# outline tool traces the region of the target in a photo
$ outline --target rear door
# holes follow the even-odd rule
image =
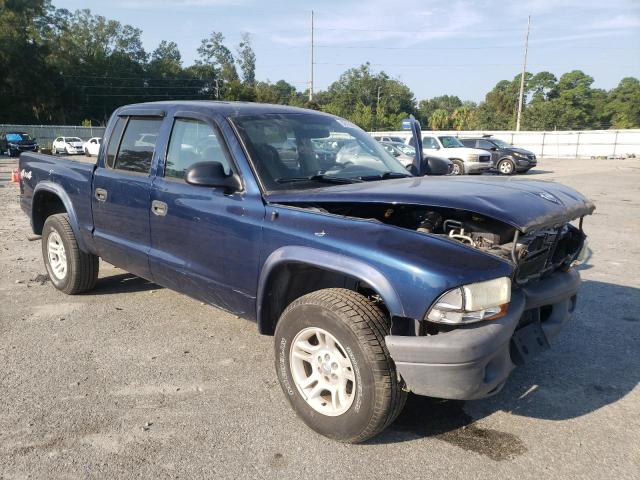
[[[163,121],[163,117],[121,116],[117,120],[109,139],[104,158],[104,167],[96,169],[94,176],[92,204],[95,240],[99,255],[106,261],[144,278],[152,279],[148,261],[148,253],[150,246],[150,233],[149,224],[150,206],[151,170],[155,147],[155,143],[146,143],[142,145],[137,141],[141,135],[152,134],[155,141]]]
[[[255,307],[255,288],[259,262],[259,253],[265,208],[260,195],[249,195],[243,191],[227,193],[221,188],[189,185],[184,181],[185,171],[196,162],[213,161],[222,163],[227,173],[238,172],[218,124],[207,116],[192,112],[177,112],[174,116],[168,145],[162,166],[158,171],[151,190],[151,248],[149,256],[154,281],[238,314],[251,313]]]

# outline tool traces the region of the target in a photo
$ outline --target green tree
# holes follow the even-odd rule
[[[150,61],[148,67],[148,72],[153,76],[163,78],[174,78],[180,75],[183,71],[181,54],[176,43],[163,40],[156,49],[152,52]]]
[[[428,122],[429,127],[433,130],[444,130],[449,129],[450,125],[450,121],[449,114],[446,110],[441,108],[434,111],[430,116]]]
[[[325,92],[319,92],[315,98],[322,110],[347,118],[361,127],[368,129],[377,129],[398,128],[397,119],[399,114],[406,116],[415,110],[415,102],[412,91],[404,84],[390,77],[384,72],[375,73],[371,71],[369,63],[345,71],[336,82],[332,83]]]
[[[475,109],[470,105],[464,105],[455,109],[452,114],[451,117],[453,128],[458,131],[465,130],[470,130],[474,128],[476,124],[475,113]]]
[[[459,97],[451,95],[443,95],[423,100],[418,103],[417,116],[422,125],[428,125],[429,118],[436,110],[441,109],[446,111],[450,116],[455,110],[463,105],[463,103]]]
[[[219,32],[214,32],[207,38],[202,40],[200,46],[197,50],[200,58],[195,64],[202,65],[206,65],[211,67],[216,77],[216,98],[234,99],[238,94],[238,87],[236,83],[239,79],[235,65],[235,60],[230,50],[224,44],[224,36]]]
[[[46,60],[52,48],[48,41],[51,28],[46,19],[50,7],[48,2],[40,0],[23,0],[21,1],[0,1],[0,122],[9,123],[28,123],[33,122],[44,123],[62,118],[59,112],[62,104],[55,94],[56,90],[63,86],[63,81],[58,72]]]
[[[621,129],[622,128],[640,128],[640,81],[632,77],[626,77],[619,82],[618,86],[609,92],[604,111],[604,116],[611,124],[611,128]]]
[[[252,47],[250,33],[243,33],[237,51],[238,56],[237,61],[241,70],[244,83],[252,86],[255,82],[255,69],[256,57]]]

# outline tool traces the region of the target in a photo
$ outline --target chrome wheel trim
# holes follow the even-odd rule
[[[504,161],[500,163],[499,169],[501,173],[505,174],[509,174],[513,171],[511,163],[508,161]]]
[[[351,406],[356,394],[356,378],[352,364],[345,350],[335,337],[328,332],[320,328],[310,327],[299,332],[291,343],[289,362],[293,381],[302,397],[311,408],[320,413],[327,416],[338,416],[344,414]]]
[[[453,164],[452,173],[454,175],[460,175],[461,173],[460,165],[454,162]]]
[[[63,280],[67,274],[67,264],[66,251],[60,235],[57,231],[54,230],[50,232],[47,238],[47,255],[50,268],[54,276],[59,280]]]

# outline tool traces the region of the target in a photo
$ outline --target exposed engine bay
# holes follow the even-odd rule
[[[513,227],[497,220],[467,211],[414,205],[366,204],[349,204],[326,203],[313,205],[316,209],[329,213],[343,216],[369,219],[426,234],[444,237],[500,257],[510,261],[517,265],[517,269],[514,280],[521,284],[546,275],[560,268],[568,268],[577,257],[582,249],[586,238],[580,224],[579,228],[568,223],[522,234]]]

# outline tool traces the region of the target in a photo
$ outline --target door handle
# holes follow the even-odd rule
[[[153,200],[151,206],[152,213],[153,213],[158,216],[164,216],[167,214],[168,208],[167,204],[163,202],[157,200]]]
[[[103,202],[107,201],[108,192],[104,189],[100,188],[96,188],[95,191],[95,197],[98,201]]]

